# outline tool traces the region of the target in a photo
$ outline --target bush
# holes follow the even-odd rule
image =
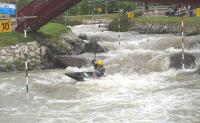
[[[134,17],[136,17],[143,16],[143,12],[141,11],[135,11],[134,13]]]
[[[128,31],[131,26],[131,23],[128,18],[127,15],[121,15],[120,18],[119,16],[120,20],[118,23],[118,18],[115,18],[109,25],[108,28],[109,31],[119,31],[123,32]],[[119,29],[118,25],[119,26],[120,23],[120,29]]]

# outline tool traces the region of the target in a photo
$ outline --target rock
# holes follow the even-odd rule
[[[30,63],[29,64],[29,69],[34,69],[35,65],[36,64],[32,62]]]
[[[70,66],[73,67],[82,67],[86,65],[88,63],[86,59],[76,57],[66,56],[58,56],[54,59],[56,59],[56,66],[62,68],[66,68]]]
[[[87,40],[88,39],[86,35],[85,34],[81,34],[80,33],[79,38],[83,40]]]
[[[5,62],[10,63],[12,63],[14,61],[13,57],[8,57]]]
[[[5,56],[0,56],[0,61],[3,61],[7,59],[7,57]]]
[[[56,62],[54,56],[54,55],[49,48],[43,46],[41,49],[42,64],[45,68],[47,68],[51,69],[55,68],[55,65],[54,65]]]
[[[200,74],[200,65],[197,70],[194,72]]]
[[[2,55],[5,55],[7,53],[5,49],[3,49],[0,51]]]
[[[30,55],[30,57],[35,57],[36,55],[36,53],[35,52],[31,52],[27,55]]]
[[[36,61],[36,64],[41,64],[41,60],[40,59],[36,59],[35,63]]]
[[[40,55],[41,51],[40,47],[38,47],[35,52],[36,52],[37,55]]]
[[[20,52],[19,48],[15,48],[14,52],[15,54],[19,54]]]
[[[106,52],[107,50],[107,49],[100,46],[96,41],[92,41],[92,42],[87,43],[84,45],[86,53],[87,52]]]
[[[74,47],[74,51],[76,55],[79,55],[85,51],[84,46],[80,45],[82,44],[76,43],[75,43]]]
[[[2,66],[0,66],[0,72],[6,72],[6,68]]]
[[[170,58],[170,68],[172,68],[181,69],[182,67],[182,54],[180,53],[179,53],[172,55]],[[186,69],[190,68],[194,68],[195,66],[195,57],[193,55],[186,53],[185,54],[185,68],[188,68]]]

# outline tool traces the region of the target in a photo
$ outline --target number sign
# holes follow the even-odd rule
[[[0,20],[0,32],[12,32],[12,21],[10,20]]]
[[[200,8],[197,8],[196,11],[196,16],[200,16]]]

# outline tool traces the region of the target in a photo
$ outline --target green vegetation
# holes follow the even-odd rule
[[[82,24],[84,21],[91,20],[93,19],[91,15],[81,15],[79,16],[68,16],[67,19],[67,21],[68,19],[67,24],[71,26],[79,24]],[[96,15],[95,14],[94,19],[99,19],[112,20],[117,17],[118,17],[118,14],[99,14],[101,15]]]
[[[72,21],[79,20],[79,21],[86,20],[92,20],[92,16],[90,15],[83,15],[81,16],[71,16],[67,17],[68,19]],[[94,18],[97,19],[111,19],[111,20],[117,17],[119,15],[117,14],[101,14],[99,15],[95,15]]]
[[[127,31],[133,26],[134,26],[135,23],[142,23],[146,24],[148,20],[149,24],[155,24],[172,25],[180,25],[181,23],[181,17],[173,17],[159,16],[155,16],[149,17],[147,20],[147,17],[141,16],[130,19],[128,19],[126,15],[124,15],[120,17],[121,22],[120,20],[121,29],[120,31]],[[184,22],[186,26],[195,25],[200,26],[200,17],[184,17]],[[118,27],[118,21],[116,17],[111,23],[112,24],[110,24],[108,29],[111,31],[119,31]]]
[[[157,17],[149,17],[149,19],[148,19],[145,17],[138,17],[131,19],[132,22],[145,23],[146,23],[148,20],[150,24],[165,24],[176,25],[180,25],[181,21],[181,18],[179,17],[171,17],[159,16]],[[184,23],[187,25],[200,25],[200,17],[184,17]]]
[[[31,36],[28,36],[26,40],[23,36],[23,34],[21,34],[14,32],[10,32],[12,33],[0,33],[0,47],[9,46],[10,45],[14,45],[18,43],[24,43],[26,41],[32,41],[33,40]]]
[[[120,21],[118,21],[118,18],[115,18],[110,24],[109,23],[108,30],[112,31],[122,31],[120,32],[128,31],[132,24],[128,18],[127,15],[121,15],[120,17]],[[120,24],[120,30],[119,29],[118,25],[119,27],[119,22]]]
[[[70,28],[69,28],[64,25],[56,23],[49,23],[47,24],[40,29],[39,32],[41,33],[46,37],[54,40],[58,40],[61,35],[61,34],[66,33],[68,33],[70,30]]]
[[[107,4],[106,2],[105,0],[82,0],[81,2],[69,10],[68,9],[67,15],[73,16],[74,15],[91,15],[92,13],[101,14],[106,14],[106,8],[107,8],[107,12],[110,13],[115,13],[113,12],[120,10],[118,9],[122,9],[126,11],[129,10],[135,10],[137,6],[136,5],[135,3],[128,1],[112,0],[107,0]],[[107,5],[107,7],[105,6]],[[95,9],[94,7],[95,5]]]
[[[26,41],[31,42],[29,41],[33,41],[33,38],[31,34],[28,34],[28,37],[25,39],[23,34],[21,34],[16,32],[13,32],[9,33],[0,33],[0,47],[8,46],[10,45],[14,45],[18,43],[24,43]],[[39,31],[40,32],[45,36],[45,37],[50,38],[56,41],[58,38],[59,40],[60,35],[64,33],[66,33],[70,31],[70,29],[61,24],[55,23],[48,23],[48,24],[42,27]]]

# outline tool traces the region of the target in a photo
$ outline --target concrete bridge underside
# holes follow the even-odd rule
[[[27,16],[37,16],[37,18],[30,19],[26,19],[26,25],[32,30],[30,31],[35,31],[39,29],[39,28],[47,23],[67,10],[72,7],[76,4],[82,0],[33,0],[32,2],[17,12],[18,20],[18,25],[16,29],[17,32],[23,33],[24,31],[24,22],[25,20],[21,18]]]

